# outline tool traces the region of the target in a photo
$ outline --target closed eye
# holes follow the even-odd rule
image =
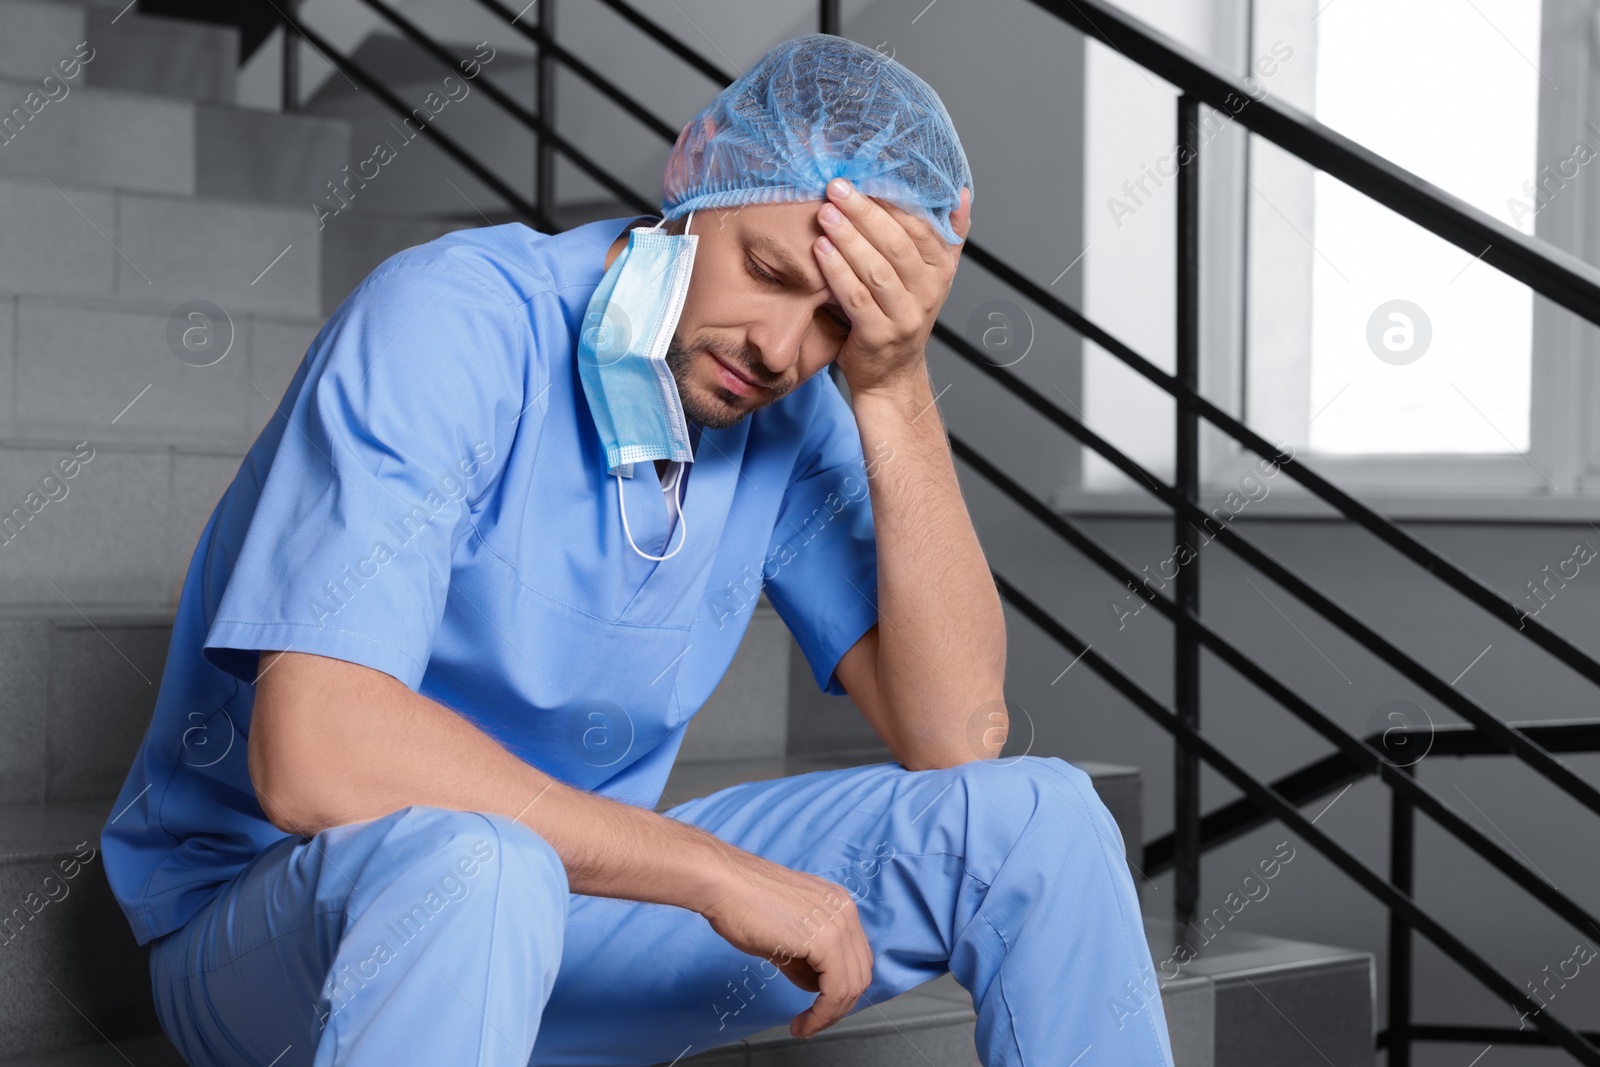
[[[761,268],[755,260],[747,254],[746,261],[749,271],[756,277],[766,283],[782,287],[783,283],[777,278]]]
[[[766,284],[781,288],[785,288],[785,283],[765,270],[747,253],[746,258],[747,270],[756,278]],[[838,312],[830,312],[829,319],[841,332],[848,333],[851,327],[851,323],[848,317]]]

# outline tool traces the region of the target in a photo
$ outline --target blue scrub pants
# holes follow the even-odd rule
[[[666,905],[572,894],[559,855],[536,831],[501,815],[412,805],[383,817],[284,840],[264,850],[183,927],[152,942],[150,962],[158,1018],[191,1067],[321,1067],[646,1065],[673,1061],[784,1024],[814,1001],[764,958],[737,952],[695,912]],[[851,895],[874,955],[873,982],[854,1010],[860,1012],[950,971],[974,997],[977,1053],[984,1067],[1171,1067],[1171,1053],[1139,910],[1118,829],[1083,772],[1057,758],[1027,756],[914,772],[892,762],[740,784],[664,812],[774,862],[836,882]]]

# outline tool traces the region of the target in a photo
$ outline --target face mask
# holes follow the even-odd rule
[[[662,556],[647,555],[633,542],[624,509],[621,480],[624,468],[631,478],[633,463],[662,459],[685,463],[693,462],[689,432],[677,385],[665,358],[687,295],[698,236],[688,235],[692,211],[681,236],[659,232],[665,220],[652,227],[631,229],[628,244],[602,278],[587,308],[579,345],[579,372],[586,398],[605,451],[607,470],[616,477],[618,500],[628,544],[643,558],[659,561],[670,558],[682,548],[686,534],[681,505],[681,468],[673,484],[677,524],[683,532],[677,548]]]

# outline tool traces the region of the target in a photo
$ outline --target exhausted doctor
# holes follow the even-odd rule
[[[660,217],[601,220],[550,236],[516,223],[459,231],[388,258],[331,315],[205,528],[186,576],[154,718],[102,836],[108,879],[149,959],[158,1018],[191,1067],[637,1065],[670,1061],[785,1023],[802,1038],[949,971],[974,996],[978,1056],[989,1067],[1171,1064],[1158,996],[1125,1006],[1154,976],[1119,833],[1082,772],[1056,757],[999,758],[1005,654],[1003,611],[960,494],[924,354],[970,222],[971,174],[948,114],[933,89],[899,63],[843,38],[810,34],[775,47],[689,123],[668,157]],[[894,761],[743,784],[655,813],[684,732],[735,656],[755,574],[826,692],[851,696]],[[848,402],[824,368],[833,362],[848,385]]]

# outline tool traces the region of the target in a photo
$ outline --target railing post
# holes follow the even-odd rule
[[[1401,912],[1390,909],[1388,940],[1388,1023],[1387,1064],[1391,1067],[1409,1067],[1411,1046],[1412,928]],[[1391,789],[1390,883],[1398,890],[1410,897],[1413,892],[1415,849],[1414,824],[1414,808],[1410,799],[1397,790]],[[1415,774],[1413,767],[1397,768],[1407,774]]]
[[[1199,103],[1186,93],[1178,102],[1179,169],[1177,186],[1176,281],[1176,378],[1180,387],[1175,406],[1176,491],[1190,504],[1199,504],[1199,413],[1185,391],[1199,388],[1199,172],[1195,153],[1198,146]],[[1200,724],[1200,640],[1187,618],[1190,612],[1198,615],[1200,584],[1197,532],[1182,513],[1174,515],[1175,542],[1187,564],[1180,565],[1175,581],[1176,623],[1174,633],[1174,707],[1180,720],[1197,731]],[[1200,781],[1198,756],[1177,740],[1174,765],[1175,919],[1180,925],[1191,921],[1196,913],[1200,884]]]
[[[537,88],[536,114],[547,130],[555,130],[555,80],[557,64],[545,42],[553,43],[555,30],[554,0],[538,0],[537,24],[541,39],[536,58],[536,72]],[[554,226],[555,192],[554,188],[556,155],[554,146],[548,138],[536,132],[535,204],[542,218],[549,220]]]
[[[819,27],[822,34],[839,35],[840,29],[840,7],[839,0],[819,0]]]
[[[283,9],[287,16],[282,27],[283,36],[281,52],[281,108],[284,113],[293,113],[299,110],[299,85],[300,55],[298,34],[289,21],[297,16],[298,0],[283,0]]]

